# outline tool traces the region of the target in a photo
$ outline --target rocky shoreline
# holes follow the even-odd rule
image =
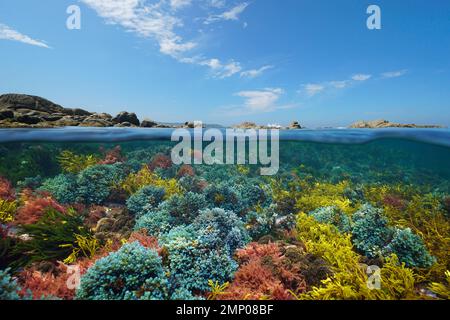
[[[65,108],[46,99],[36,96],[17,94],[6,94],[0,96],[0,127],[5,128],[48,128],[69,126],[92,127],[132,127],[155,128],[171,128],[172,126],[155,122],[151,120],[146,120],[140,121],[135,113],[123,111],[118,114],[114,117],[106,113],[98,113],[90,112],[80,108]],[[186,127],[190,124],[186,122]]]
[[[194,122],[186,122],[183,124],[171,124],[161,123],[147,119],[140,121],[135,113],[125,111],[121,112],[114,117],[107,113],[100,113],[90,112],[80,108],[66,108],[41,97],[22,94],[5,94],[0,96],[0,128],[51,128],[71,126],[88,127],[130,127],[153,128],[194,128]],[[401,124],[390,122],[386,120],[376,120],[374,121],[363,121],[357,122],[349,126],[349,128],[367,129],[390,128],[443,128],[439,126],[431,125]],[[231,127],[238,129],[270,129],[299,130],[303,128],[298,121],[293,121],[290,125],[286,127],[275,125],[261,125],[251,122],[245,122]]]
[[[434,125],[427,125],[407,124],[403,124],[391,122],[387,120],[381,119],[382,120],[366,121],[361,121],[354,123],[353,124],[349,126],[349,128],[354,129],[371,129],[392,128],[443,128],[442,126]]]

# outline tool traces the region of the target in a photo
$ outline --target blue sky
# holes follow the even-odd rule
[[[287,124],[294,119],[309,127],[346,125],[357,120],[385,118],[393,121],[404,122],[450,124],[450,2],[442,0],[429,1],[421,0],[248,0],[30,0],[1,0],[0,8],[0,93],[14,92],[39,95],[67,107],[81,107],[92,111],[114,113],[124,110],[134,111],[142,118],[173,122],[197,120],[212,123],[231,124],[246,121]],[[366,27],[367,9],[373,3],[381,8],[382,30],[370,30]],[[67,9],[72,4],[81,8],[81,30],[66,29]]]

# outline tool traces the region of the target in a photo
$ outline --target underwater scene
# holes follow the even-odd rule
[[[279,149],[279,170],[275,176],[261,176],[259,165],[178,165],[173,163],[170,152],[176,143],[170,141],[170,130],[160,129],[85,129],[0,130],[0,299],[55,300],[352,300],[450,299],[450,129],[341,130],[281,131]]]

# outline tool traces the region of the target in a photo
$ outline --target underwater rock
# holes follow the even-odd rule
[[[116,220],[113,220],[115,219],[105,217],[105,218],[100,219],[97,224],[95,229],[96,229],[97,232],[103,232],[108,231],[112,229]]]
[[[95,230],[94,237],[101,241],[105,241],[109,239],[114,240],[120,240],[128,237],[132,233],[135,222],[134,218],[128,211],[125,206],[116,205],[104,206],[106,216],[98,220],[98,221],[94,229]]]

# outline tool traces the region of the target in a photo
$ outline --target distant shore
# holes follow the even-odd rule
[[[66,108],[41,97],[22,94],[5,94],[0,96],[0,128],[47,128],[70,127],[130,127],[153,128],[194,128],[196,123],[189,121],[179,124],[162,123],[147,119],[141,121],[135,113],[126,111],[121,112],[114,117],[107,113],[100,113],[90,112],[80,108]],[[435,125],[400,124],[384,120],[375,120],[373,121],[360,121],[352,124],[347,128],[358,129],[404,128],[444,128],[443,126]],[[230,127],[240,129],[272,129],[299,130],[305,128],[297,121],[292,121],[289,126],[269,125],[261,125],[251,122],[244,122]]]

